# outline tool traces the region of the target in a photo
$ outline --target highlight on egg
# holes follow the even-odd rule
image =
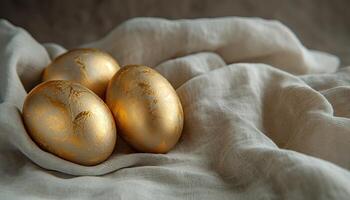
[[[73,82],[59,80],[61,81],[50,81],[42,83],[35,87],[26,97],[23,108],[23,119],[28,133],[33,140],[44,150],[71,162],[83,165],[95,165],[100,163],[107,159],[113,151],[115,146],[117,136],[115,124],[112,114],[106,104],[94,93],[82,85]]]
[[[52,61],[44,70],[42,79],[44,82],[50,80],[68,80],[79,83],[96,93],[99,97],[104,98],[106,89],[109,81],[120,68],[117,62],[113,57],[106,53],[100,50],[91,48],[83,48],[79,49],[74,49],[67,52],[59,56]]]
[[[115,75],[109,83],[106,94],[106,102],[113,114],[120,134],[127,142],[136,149],[142,152],[157,153],[165,153],[175,146],[181,136],[184,120],[184,116],[182,106],[179,98],[176,92],[169,82],[160,74],[151,68],[139,65],[130,65],[121,68]]]

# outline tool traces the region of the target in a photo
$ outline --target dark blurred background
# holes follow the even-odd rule
[[[0,5],[0,18],[4,18],[16,25],[25,28],[40,42],[54,42],[59,43],[67,48],[72,48],[80,44],[96,40],[122,22],[130,18],[141,16],[163,17],[170,19],[233,16],[260,17],[268,19],[278,19],[294,31],[304,45],[310,48],[329,52],[340,57],[343,65],[350,65],[350,0],[344,0],[228,0],[123,0],[73,0],[69,1],[57,0],[1,0]]]

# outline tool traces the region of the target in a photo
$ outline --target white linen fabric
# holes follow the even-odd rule
[[[350,68],[338,68],[339,62],[337,58],[329,54],[310,50],[304,47],[290,30],[279,22],[252,18],[227,17],[215,19],[181,20],[172,21],[154,18],[139,18],[130,20],[117,27],[102,40],[81,46],[99,48],[108,52],[117,59],[120,64],[142,64],[151,66],[167,78],[177,91],[183,106],[185,117],[184,129],[179,143],[168,154],[135,153],[119,136],[116,150],[107,161],[97,166],[87,167],[68,162],[42,150],[29,138],[21,119],[21,111],[24,99],[28,91],[40,82],[41,71],[52,59],[66,50],[57,44],[39,44],[25,30],[15,27],[3,19],[0,24],[0,199],[212,199],[350,199]]]

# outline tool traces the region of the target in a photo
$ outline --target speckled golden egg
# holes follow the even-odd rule
[[[106,88],[110,80],[113,76],[120,68],[117,62],[108,54],[101,51],[97,49],[75,49],[67,52],[54,59],[51,64],[46,67],[43,74],[43,81],[54,80],[68,80],[79,83],[83,85],[91,90],[96,93],[99,97],[104,98]]]
[[[180,137],[182,132],[184,119],[183,112],[180,100],[176,92],[170,84],[164,77],[154,70],[146,66],[130,65],[121,68],[111,80],[107,89],[106,96],[106,102],[114,115],[118,129],[125,140],[136,149],[143,152],[158,153],[163,153],[167,152],[176,144]]]
[[[25,100],[23,108],[23,118],[28,133],[31,137],[42,149],[69,161],[83,165],[95,165],[107,159],[113,151],[116,141],[116,128],[113,116],[106,104],[94,93],[82,85],[68,81],[49,81],[36,86],[28,95]]]

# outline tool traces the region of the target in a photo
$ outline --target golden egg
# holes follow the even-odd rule
[[[176,144],[180,137],[182,132],[184,119],[183,112],[180,100],[176,92],[167,80],[157,72],[149,67],[137,65],[130,65],[121,68],[115,75],[109,83],[106,94],[106,102],[114,115],[118,129],[121,133],[122,137],[132,146],[136,149],[143,152],[158,153],[163,153],[167,152]]]
[[[107,159],[113,151],[116,141],[116,128],[113,116],[106,104],[94,93],[82,85],[68,81],[56,81],[45,82],[35,87],[28,95],[25,100],[23,108],[23,117],[28,133],[31,137],[42,149],[69,161],[83,165],[95,165]]]
[[[91,90],[96,93],[99,97],[104,98],[106,88],[110,80],[113,76],[120,68],[117,62],[109,55],[97,49],[75,49],[67,52],[61,55],[54,59],[50,65],[45,68],[43,75],[43,81],[54,80],[68,80],[79,83],[83,85]]]

